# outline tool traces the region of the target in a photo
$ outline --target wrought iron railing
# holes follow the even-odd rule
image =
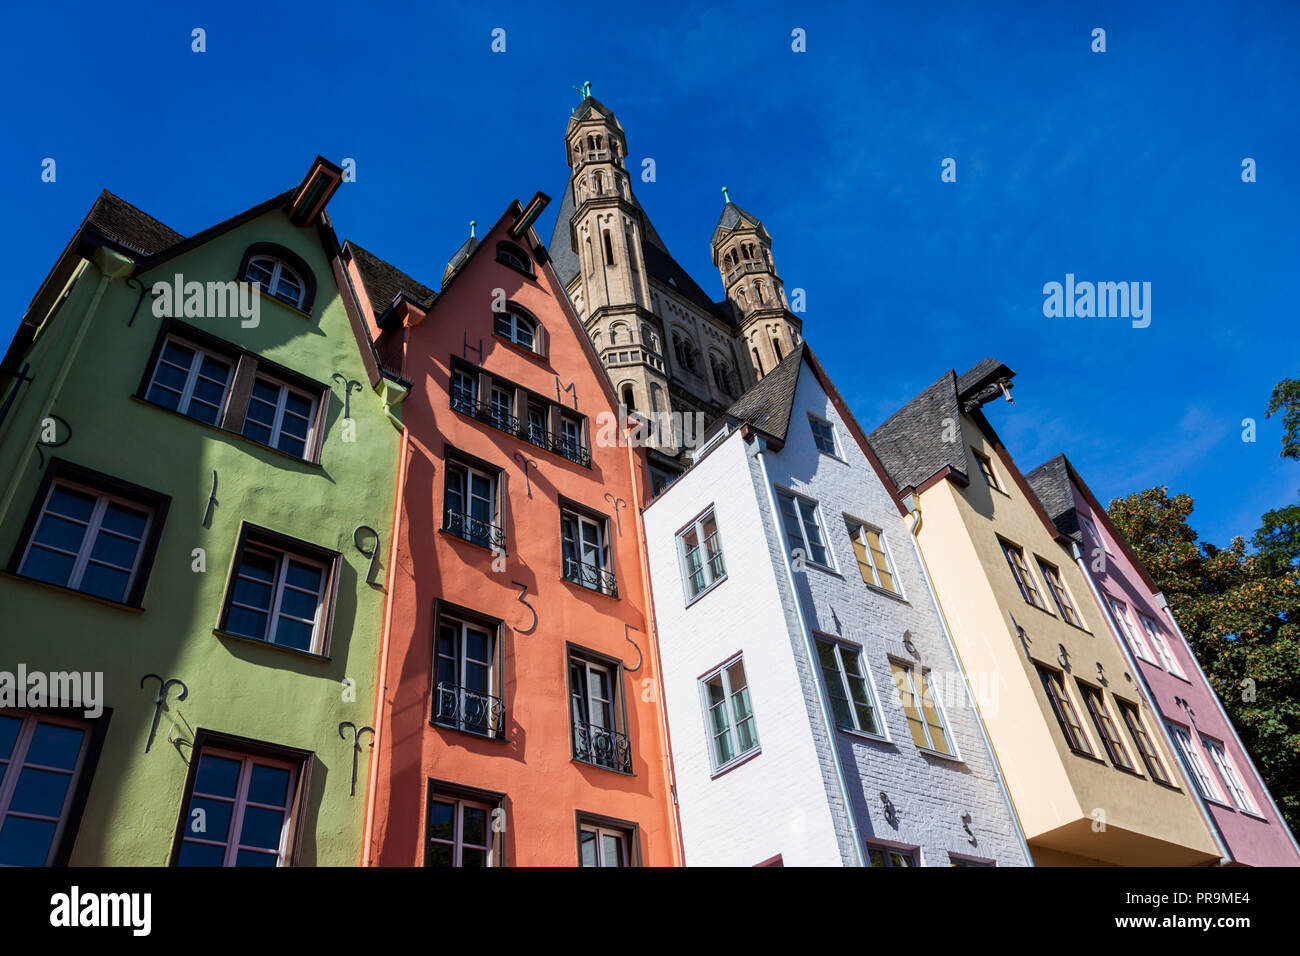
[[[565,558],[563,563],[564,567],[563,575],[565,579],[592,590],[596,590],[614,597],[618,597],[616,576],[613,571],[598,566],[585,563],[569,558]]]
[[[526,423],[504,411],[500,407],[476,401],[467,394],[453,391],[450,400],[451,409],[486,423],[502,431],[520,438],[534,445],[555,453],[585,467],[590,467],[591,456],[589,447],[572,438],[556,434],[534,423]]]
[[[468,732],[495,739],[505,739],[505,709],[503,701],[497,697],[470,690],[457,685],[440,682],[435,687],[434,722],[441,726]]]
[[[626,735],[615,731],[588,723],[574,722],[574,758],[583,762],[622,773],[632,774],[632,765],[629,739]]]
[[[488,522],[470,515],[446,509],[444,513],[443,530],[465,540],[483,547],[505,549],[506,538],[504,530]]]

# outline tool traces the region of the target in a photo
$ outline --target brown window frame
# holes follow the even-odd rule
[[[1105,701],[1104,693],[1100,688],[1076,678],[1076,682],[1078,686],[1085,705],[1104,749],[1111,762],[1119,769],[1129,772],[1134,772],[1134,765],[1124,746]]]
[[[1138,706],[1117,696],[1116,701],[1121,717],[1152,780],[1166,786],[1175,787],[1172,778],[1166,769],[1152,738],[1141,716]]]
[[[433,803],[440,798],[444,802],[483,804],[489,808],[488,822],[491,839],[491,857],[490,868],[507,867],[505,829],[497,830],[492,824],[497,811],[509,815],[507,794],[463,785],[430,777],[427,781],[424,817],[422,827],[422,843],[424,850],[420,866],[430,867],[429,859],[433,840],[430,830]]]
[[[1035,554],[1036,560],[1040,568],[1044,582],[1058,609],[1063,620],[1072,626],[1083,629],[1082,619],[1070,597],[1058,567]]]
[[[627,867],[643,867],[640,829],[638,823],[575,809],[575,849],[577,853],[577,866],[582,868],[581,844],[583,826],[602,829],[621,831],[624,837],[628,858]]]
[[[1052,711],[1067,743],[1072,752],[1096,759],[1075,707],[1069,696],[1062,672],[1035,661],[1036,668]]]
[[[1035,584],[1026,557],[1024,548],[999,536],[998,540],[1009,568],[1025,603],[1051,614],[1039,590]]]

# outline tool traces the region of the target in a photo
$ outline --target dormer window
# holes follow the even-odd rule
[[[250,259],[243,278],[247,282],[259,284],[264,291],[294,307],[301,309],[305,293],[305,285],[298,273],[281,261],[268,256],[257,256]]]
[[[508,242],[500,242],[497,246],[497,261],[510,267],[520,272],[532,276],[529,256],[520,247]]]

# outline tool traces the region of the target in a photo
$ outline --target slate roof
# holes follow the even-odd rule
[[[786,439],[801,367],[804,357],[805,345],[801,342],[787,357],[738,399],[725,413],[728,418],[750,424],[782,442]]]
[[[1004,367],[1001,363],[990,357],[986,357],[965,373],[958,379],[957,386],[958,393],[963,396],[983,379]]]
[[[347,244],[352,253],[363,282],[364,289],[376,317],[383,315],[399,293],[405,293],[408,297],[427,308],[436,295],[433,291],[390,264],[349,240]]]
[[[950,369],[872,432],[867,438],[899,490],[917,486],[947,466],[969,475],[969,467],[964,442],[944,442],[944,419],[960,420],[956,374]]]
[[[1080,542],[1083,537],[1073,495],[1067,461],[1064,454],[1060,454],[1025,475],[1025,479],[1050,519],[1062,533]]]
[[[154,255],[182,241],[185,237],[109,191],[103,190],[86,217],[86,224],[101,233],[112,241],[144,255]]]

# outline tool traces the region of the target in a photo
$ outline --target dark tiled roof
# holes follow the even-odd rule
[[[479,244],[477,238],[470,236],[457,250],[449,260],[443,274],[441,282],[444,287],[456,272],[473,253]]]
[[[737,400],[725,413],[729,418],[751,424],[782,442],[786,438],[805,349],[804,343],[800,343],[787,357]]]
[[[1065,455],[1061,454],[1044,463],[1025,475],[1025,479],[1050,519],[1063,534],[1082,542],[1082,535]]]
[[[954,371],[948,370],[867,437],[869,441],[899,490],[916,486],[948,466],[968,476],[969,470],[964,441],[944,442],[945,418],[959,424],[960,414],[957,397],[957,381]]]
[[[109,191],[103,190],[87,216],[86,224],[118,244],[145,255],[154,255],[182,241],[185,237]]]
[[[617,124],[617,120],[612,111],[593,96],[588,95],[573,112],[571,118],[571,122],[581,120],[591,109],[595,108],[598,112],[607,117]]]
[[[742,217],[755,225],[760,232],[766,232],[760,220],[732,202],[727,201],[714,232],[715,237],[719,230],[731,230],[739,223]]]
[[[963,395],[982,380],[1002,367],[1002,363],[998,362],[990,357],[986,357],[959,378],[957,384],[958,393]]]
[[[347,244],[352,253],[376,318],[384,314],[399,293],[404,293],[410,298],[425,307],[429,306],[435,297],[435,293],[400,270],[349,240]]]

